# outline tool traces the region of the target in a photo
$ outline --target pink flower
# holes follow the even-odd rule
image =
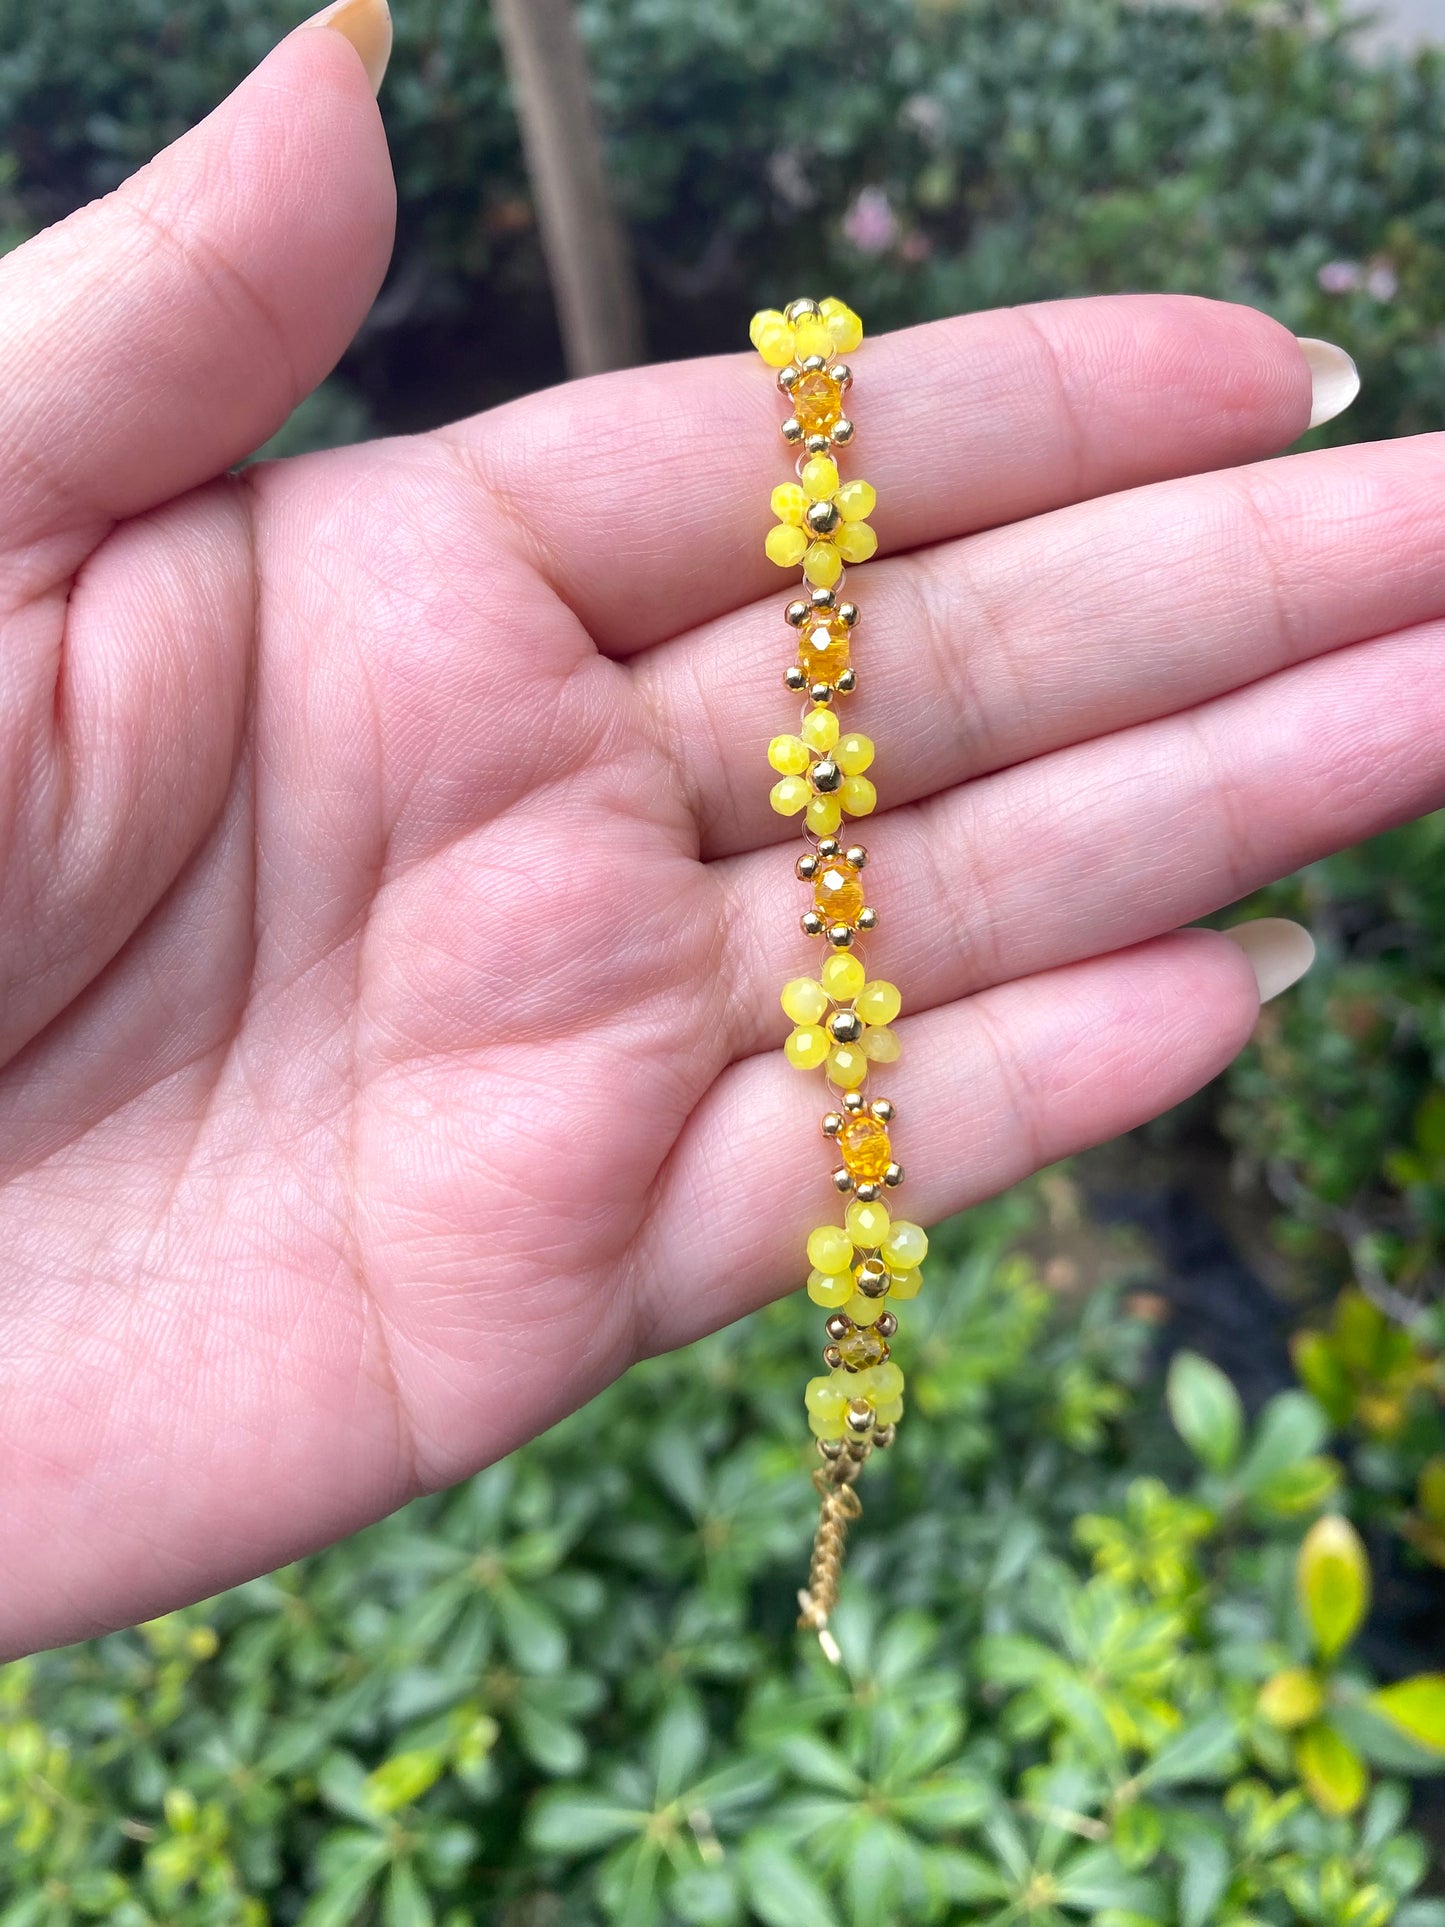
[[[844,232],[857,250],[865,254],[879,254],[891,247],[897,238],[897,222],[887,193],[882,187],[868,186],[860,191],[844,219]]]
[[[1336,260],[1323,265],[1317,272],[1317,283],[1322,291],[1331,294],[1341,294],[1351,292],[1360,285],[1361,271],[1358,264],[1350,261]]]

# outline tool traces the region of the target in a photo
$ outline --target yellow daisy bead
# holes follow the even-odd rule
[[[857,1326],[864,1327],[874,1324],[886,1307],[886,1300],[882,1298],[871,1298],[856,1291],[843,1305],[844,1314]]]
[[[889,1210],[881,1203],[856,1200],[849,1204],[845,1216],[845,1226],[856,1247],[875,1248],[880,1246],[888,1234],[891,1222]]]
[[[839,490],[839,472],[835,463],[828,456],[819,455],[808,458],[800,473],[801,490],[809,499],[817,501],[828,500]]]
[[[793,354],[800,361],[814,355],[829,357],[835,352],[835,340],[828,323],[820,317],[805,316],[798,321],[793,331]]]
[[[911,1300],[918,1295],[922,1282],[921,1271],[916,1267],[904,1270],[890,1271],[888,1296],[901,1301]]]
[[[864,1082],[868,1071],[868,1060],[857,1046],[839,1045],[832,1049],[827,1058],[827,1073],[829,1078],[842,1089],[855,1089]]]
[[[887,1025],[897,1017],[901,1010],[901,994],[895,985],[885,980],[874,980],[865,984],[857,996],[855,1006],[858,1015],[869,1025]]]
[[[810,785],[805,778],[799,775],[790,775],[783,778],[771,787],[769,797],[772,808],[778,813],[787,816],[795,815],[809,805],[812,794]]]
[[[845,354],[854,352],[863,340],[864,330],[861,318],[844,303],[836,298],[830,297],[820,302],[820,312],[830,334],[836,351]]]
[[[846,776],[838,796],[843,809],[851,816],[862,816],[872,813],[876,806],[877,798],[876,788],[865,775]]]
[[[811,709],[800,725],[800,734],[803,741],[809,748],[826,753],[838,741],[840,727],[837,715],[830,708],[816,707]]]
[[[846,952],[833,952],[824,963],[820,973],[823,988],[835,1002],[850,1002],[865,985],[866,975],[862,961]]]
[[[835,539],[837,551],[846,563],[861,563],[871,558],[876,552],[878,545],[876,533],[866,521],[844,521],[837,531]]]
[[[895,1032],[885,1025],[867,1027],[858,1045],[870,1062],[881,1063],[894,1063],[901,1057],[901,1044]]]
[[[922,1226],[906,1221],[894,1221],[881,1248],[882,1256],[891,1269],[903,1270],[914,1269],[921,1265],[928,1252],[928,1238]]]
[[[843,1415],[825,1415],[809,1412],[807,1422],[811,1433],[820,1440],[829,1440],[845,1438],[847,1431],[846,1420]]]
[[[842,573],[843,559],[832,542],[818,541],[807,546],[802,558],[804,575],[808,581],[816,587],[827,588],[834,586]],[[844,525],[839,532],[840,537],[851,527],[863,525]],[[802,531],[788,531],[800,535]]]
[[[784,523],[778,523],[770,530],[765,539],[765,551],[771,561],[781,567],[793,567],[798,565],[811,550],[808,538],[803,529]]]
[[[870,738],[862,734],[849,732],[837,741],[833,758],[846,776],[859,776],[870,767],[875,757],[875,746]]]
[[[750,325],[750,339],[767,365],[778,370],[793,360],[794,344],[793,330],[781,313],[775,310],[763,310],[754,316]]]
[[[807,745],[800,737],[789,734],[781,734],[771,739],[768,749],[768,761],[773,769],[784,775],[800,775],[808,770],[810,759]]]
[[[811,796],[806,807],[806,817],[807,827],[819,836],[832,835],[840,826],[842,818],[842,807],[837,795],[822,794]],[[784,779],[789,781],[805,779]]]
[[[890,1360],[870,1368],[864,1373],[858,1374],[859,1388],[869,1399],[891,1401],[901,1399],[905,1382],[901,1369]]]
[[[864,520],[875,509],[877,498],[875,489],[865,480],[855,479],[844,484],[837,490],[835,498],[836,505],[845,522],[854,523]]]
[[[807,1253],[811,1266],[818,1271],[830,1274],[847,1272],[853,1261],[853,1246],[844,1228],[833,1225],[823,1225],[815,1228],[807,1239]]]
[[[786,983],[781,993],[780,1000],[784,1012],[795,1024],[809,1025],[818,1023],[828,1008],[829,996],[822,983],[813,978],[799,977]]]
[[[779,522],[801,527],[804,521],[807,499],[799,483],[782,483],[773,488],[770,498],[771,511]]]
[[[827,1031],[812,1025],[799,1025],[785,1041],[783,1048],[788,1061],[796,1068],[813,1069],[822,1064],[829,1055],[831,1040]]]
[[[891,1400],[874,1400],[873,1405],[876,1422],[880,1425],[896,1424],[903,1416],[903,1402],[900,1398]],[[846,1433],[846,1421],[844,1421],[844,1430]]]
[[[814,1269],[809,1272],[806,1284],[807,1293],[812,1302],[826,1308],[835,1309],[846,1303],[855,1292],[853,1277],[850,1269],[830,1274]]]

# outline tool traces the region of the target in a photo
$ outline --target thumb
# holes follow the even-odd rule
[[[133,515],[223,471],[261,443],[336,363],[374,298],[390,254],[395,194],[374,89],[391,43],[386,0],[342,0],[289,36],[208,118],[116,190],[15,251],[0,266],[0,336],[7,344],[5,389],[0,411],[0,548],[11,554],[43,537],[84,529],[93,538],[112,520]]]

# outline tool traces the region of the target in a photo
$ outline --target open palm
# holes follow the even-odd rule
[[[784,471],[772,388],[752,356],[686,363],[571,386],[438,433],[225,474],[334,362],[376,289],[389,246],[392,189],[363,66],[338,34],[295,34],[212,119],[114,196],[17,252],[0,271],[8,372],[0,419],[0,728],[6,776],[0,795],[0,1651],[85,1635],[271,1566],[514,1447],[650,1350],[683,1343],[797,1282],[802,1236],[831,1207],[815,1088],[783,1063],[777,986],[810,960],[762,749],[789,717],[782,579],[761,554],[768,488]],[[895,1096],[910,1215],[932,1219],[1175,1103],[1229,1061],[1255,1020],[1257,980],[1238,944],[1176,927],[1317,855],[1436,805],[1445,793],[1441,443],[1435,438],[1259,463],[1307,425],[1310,373],[1294,338],[1248,309],[1139,297],[966,318],[867,343],[857,357],[860,466],[879,489],[883,556],[860,579],[858,722],[880,741],[869,895],[881,914],[872,956],[909,998]]]

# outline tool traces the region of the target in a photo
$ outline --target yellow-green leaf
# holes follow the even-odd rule
[[[1314,1804],[1329,1815],[1344,1815],[1353,1811],[1363,1798],[1367,1785],[1367,1771],[1360,1757],[1332,1727],[1322,1723],[1307,1728],[1298,1741],[1295,1752],[1296,1769]]]
[[[1341,1515],[1325,1515],[1316,1522],[1304,1539],[1297,1564],[1297,1587],[1301,1605],[1314,1647],[1326,1661],[1336,1657],[1357,1630],[1367,1608],[1370,1591],[1370,1570],[1365,1550],[1354,1528]]]
[[[417,1799],[433,1785],[445,1768],[445,1756],[437,1749],[418,1749],[399,1753],[382,1763],[366,1777],[366,1792],[370,1805],[379,1812],[389,1813]]]
[[[1262,1686],[1258,1699],[1258,1708],[1262,1716],[1275,1727],[1289,1729],[1301,1727],[1318,1717],[1324,1706],[1324,1694],[1318,1677],[1308,1668],[1294,1667],[1278,1671]]]
[[[1420,1472],[1417,1491],[1419,1508],[1426,1518],[1436,1527],[1445,1527],[1445,1454],[1436,1454],[1426,1461]]]
[[[1445,1674],[1428,1674],[1410,1678],[1379,1690],[1370,1696],[1369,1704],[1373,1710],[1413,1741],[1434,1752],[1445,1754]]]

